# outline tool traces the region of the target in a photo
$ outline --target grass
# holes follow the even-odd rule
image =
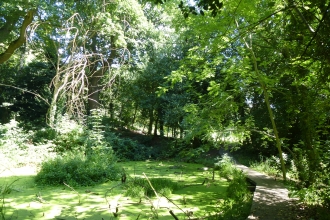
[[[182,184],[182,188],[174,191],[169,198],[182,209],[186,212],[192,211],[195,217],[202,217],[209,213],[216,212],[218,202],[226,197],[226,190],[228,185],[227,181],[220,179],[219,175],[217,175],[215,181],[212,181],[212,176],[213,174],[211,170],[201,171],[202,165],[198,164],[163,162],[146,161],[142,164],[139,162],[131,162],[123,163],[125,169],[133,180],[135,177],[142,178],[144,171],[148,170],[148,178],[155,178],[159,177],[172,179],[174,181]],[[184,218],[184,214],[170,202],[167,201],[168,206],[172,208],[174,213],[179,213],[178,217]],[[160,212],[161,216],[169,218],[168,211],[166,210]],[[201,184],[205,181],[205,184]]]
[[[50,151],[54,146],[50,141],[36,146],[24,139],[26,141],[13,141],[7,137],[0,145],[0,186],[1,192],[0,219],[98,219],[173,219],[169,211],[173,213],[180,219],[187,219],[188,217],[197,218],[213,215],[221,210],[221,206],[227,198],[227,191],[229,184],[226,180],[220,177],[218,170],[213,181],[213,169],[201,169],[206,165],[164,161],[153,161],[123,162],[119,163],[127,177],[127,181],[123,185],[120,181],[110,181],[90,186],[81,186],[77,187],[68,183],[57,186],[49,186],[49,184],[36,184],[35,180],[36,170],[46,158],[55,158],[55,153]],[[128,193],[135,185],[137,178],[142,186],[135,188],[135,192]],[[157,197],[155,194],[150,185],[156,189]],[[147,187],[149,192],[145,193]],[[4,194],[2,189],[6,189]]]
[[[103,219],[114,219],[114,214],[118,214],[119,219],[136,219],[139,215],[139,219],[150,219],[155,216],[155,212],[157,212],[158,219],[172,219],[168,211],[171,210],[181,219],[186,218],[183,212],[193,212],[193,217],[201,217],[216,211],[218,202],[226,197],[226,190],[228,183],[217,175],[215,182],[211,181],[212,175],[212,171],[200,171],[200,164],[192,164],[168,162],[145,161],[143,162],[124,162],[119,164],[125,169],[128,176],[127,182],[123,184],[120,182],[109,182],[91,187],[69,187],[64,185],[55,187],[47,186],[39,186],[35,184],[33,175],[29,175],[25,176],[18,173],[14,176],[4,176],[0,178],[0,185],[9,184],[17,180],[12,186],[11,194],[6,194],[4,199],[6,219]],[[144,196],[141,202],[136,198],[124,195],[127,188],[123,187],[135,178],[144,178],[143,173],[147,175],[150,180],[157,178],[165,178],[182,186],[171,193],[167,199],[160,195],[160,198],[155,197],[145,198]],[[160,208],[155,210],[150,209],[151,203]],[[202,184],[206,178],[210,180]],[[118,207],[118,213],[115,212]]]

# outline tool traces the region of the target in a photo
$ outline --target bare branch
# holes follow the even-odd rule
[[[40,95],[31,91],[30,91],[26,89],[21,88],[14,86],[0,83],[0,86],[10,87],[15,89],[20,90],[24,92],[32,94],[44,101],[47,105],[50,105],[50,103],[44,98]]]

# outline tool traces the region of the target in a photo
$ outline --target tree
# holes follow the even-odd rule
[[[317,113],[322,119],[317,117],[311,106],[316,105],[323,109],[326,105],[315,92],[315,88],[324,88],[324,84],[320,83],[316,84],[316,74],[321,77],[327,68],[327,58],[323,57],[324,48],[316,50],[321,41],[326,46],[329,40],[322,33],[327,24],[323,22],[327,20],[328,6],[325,2],[302,4],[293,4],[289,2],[278,2],[256,1],[254,3],[238,1],[225,1],[221,14],[213,18],[207,12],[204,17],[191,15],[187,18],[185,26],[190,31],[186,38],[189,43],[193,41],[196,47],[191,47],[187,56],[183,61],[180,71],[174,71],[170,77],[173,83],[189,82],[190,89],[189,94],[197,94],[192,102],[186,106],[190,113],[190,132],[197,128],[196,133],[200,132],[205,138],[214,131],[211,127],[213,121],[219,120],[218,124],[225,125],[225,120],[220,120],[223,114],[236,125],[243,125],[241,121],[246,121],[246,117],[250,113],[256,113],[256,109],[266,111],[271,120],[267,123],[264,117],[260,117],[260,111],[254,116],[255,125],[265,126],[248,130],[252,133],[265,134],[276,142],[281,160],[283,175],[285,180],[285,168],[281,146],[284,142],[285,150],[297,158],[297,153],[291,150],[295,149],[308,157],[308,178],[304,180],[310,183],[315,182],[315,174],[319,165],[318,148],[319,132],[316,131],[316,121],[323,121],[327,116]],[[211,114],[221,102],[227,107],[236,106],[235,108]],[[322,97],[328,97],[328,91],[322,89]],[[224,95],[229,98],[222,101],[220,94]],[[271,133],[266,134],[263,129],[271,130]],[[302,148],[297,148],[298,143],[303,143]],[[300,169],[301,173],[306,172],[306,168]],[[285,102],[286,108],[281,108]],[[203,117],[203,111],[208,112]],[[299,128],[298,132],[292,129]],[[290,145],[285,142],[289,139]],[[289,121],[283,121],[284,117]],[[285,131],[289,131],[291,137]],[[315,78],[310,76],[315,74]],[[251,122],[251,118],[246,122]],[[326,128],[323,132],[328,132]]]
[[[26,41],[26,34],[28,27],[32,22],[34,17],[36,14],[36,9],[32,3],[23,3],[19,1],[14,0],[14,1],[1,1],[0,20],[0,64],[5,62],[12,56],[16,49],[22,46]]]
[[[49,100],[51,96],[51,92],[48,86],[54,74],[54,71],[48,63],[36,62],[34,61],[23,67],[18,69],[16,68],[2,68],[3,77],[0,82],[3,89],[2,94],[2,102],[10,103],[9,109],[11,113],[15,113],[17,120],[24,122],[26,126],[31,125],[45,125],[45,119],[49,106]]]
[[[92,2],[87,9],[85,4],[68,2],[64,4],[67,18],[63,26],[56,35],[61,37],[56,39],[55,44],[60,46],[56,49],[63,54],[58,54],[57,67],[57,73],[53,81],[55,87],[53,100],[50,112],[50,124],[54,124],[57,99],[61,96],[65,96],[67,100],[68,105],[67,109],[74,114],[84,114],[85,110],[89,111],[100,107],[100,102],[99,95],[104,86],[108,86],[113,80],[109,80],[107,84],[101,85],[102,79],[105,74],[111,73],[109,70],[115,66],[119,67],[126,63],[130,57],[130,51],[135,47],[140,45],[134,39],[142,33],[147,28],[147,24],[140,6],[136,1],[126,0],[128,1],[113,2],[104,5],[102,0],[98,3]],[[70,7],[71,4],[79,13],[73,13]],[[84,98],[87,98],[88,105],[86,108]]]

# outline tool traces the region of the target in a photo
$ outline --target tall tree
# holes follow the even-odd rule
[[[56,102],[59,97],[65,95],[68,105],[67,109],[76,114],[80,112],[84,114],[85,110],[91,110],[99,107],[100,103],[99,96],[100,92],[105,85],[101,85],[104,74],[109,73],[111,68],[120,66],[127,62],[130,57],[130,51],[139,44],[134,39],[143,33],[148,25],[143,13],[140,5],[134,0],[128,0],[124,1],[116,1],[106,4],[102,1],[97,2],[93,1],[86,8],[86,4],[81,2],[65,2],[62,6],[65,11],[64,24],[58,31],[57,36],[63,36],[54,41],[58,46],[58,56],[60,57],[57,61],[57,73],[53,81],[55,90],[52,104],[50,112],[50,125],[54,122],[54,115],[56,111]],[[88,107],[86,108],[84,100],[87,96]]]

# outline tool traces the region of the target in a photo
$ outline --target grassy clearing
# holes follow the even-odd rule
[[[4,206],[3,211],[6,219],[106,219],[113,219],[118,216],[116,219],[149,219],[155,218],[162,219],[172,219],[169,210],[172,210],[179,219],[183,219],[187,217],[186,212],[195,217],[201,217],[217,211],[219,201],[226,197],[226,190],[228,183],[215,174],[215,181],[212,181],[212,171],[200,169],[203,165],[195,164],[164,162],[146,161],[144,162],[127,162],[119,163],[125,170],[128,177],[126,183],[123,184],[119,181],[109,182],[91,187],[77,187],[71,188],[65,185],[56,187],[44,186],[39,186],[35,184],[33,175],[24,176],[19,173],[14,176],[6,176],[0,178],[0,185],[4,186],[11,183],[16,180],[12,186],[10,192],[4,194]],[[126,185],[138,178],[144,178],[143,172],[151,180],[155,178],[167,178],[174,183],[177,183],[182,187],[169,194],[166,198],[159,194],[159,198],[153,196],[138,198],[133,198],[129,196],[124,196],[127,189]]]
[[[0,142],[0,219],[98,219],[175,219],[171,216],[170,211],[180,219],[184,219],[204,217],[211,217],[211,219],[229,219],[227,216],[236,216],[230,219],[245,219],[247,217],[237,218],[237,211],[234,207],[232,198],[227,197],[231,193],[226,191],[234,181],[229,182],[225,179],[220,178],[219,171],[214,174],[212,169],[204,169],[205,164],[214,165],[214,160],[207,158],[208,163],[202,164],[191,164],[178,162],[156,161],[122,162],[118,163],[119,171],[114,181],[110,181],[109,174],[104,178],[108,182],[100,181],[92,181],[96,184],[74,184],[63,179],[55,185],[50,182],[43,182],[36,184],[36,174],[41,168],[45,168],[44,161],[53,161],[55,165],[62,165],[57,168],[50,163],[49,169],[43,172],[50,175],[55,175],[58,171],[66,177],[69,173],[67,167],[72,171],[69,175],[86,174],[88,173],[79,171],[89,171],[88,174],[96,174],[100,171],[97,164],[105,159],[100,153],[85,169],[82,165],[84,161],[72,160],[67,161],[63,159],[55,160],[59,156],[53,150],[55,145],[50,141],[38,142],[38,147],[29,142],[31,134],[21,139],[12,137],[20,136],[16,130],[11,136],[6,134]],[[66,149],[68,142],[76,156],[82,144],[74,142],[65,135],[56,146]],[[120,174],[125,172],[127,179],[124,185],[120,180]],[[139,145],[133,145],[133,149],[140,151]],[[72,161],[76,166],[73,170]],[[224,213],[219,217],[219,212]],[[152,188],[156,189],[156,195]],[[232,213],[226,214],[227,210]],[[199,158],[204,158],[201,154]],[[147,193],[145,188],[149,188]],[[114,169],[110,168],[111,173]]]

